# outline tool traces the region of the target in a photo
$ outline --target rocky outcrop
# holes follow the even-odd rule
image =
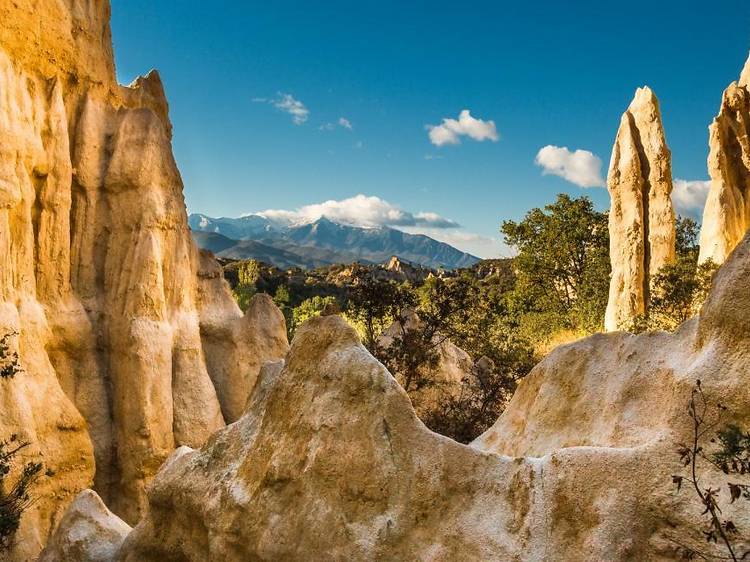
[[[109,511],[96,493],[90,490],[82,491],[69,507],[44,551],[39,558],[39,562],[108,562],[113,561],[123,541],[132,529],[124,522]]]
[[[675,540],[690,540],[692,531],[705,540],[693,524],[701,508],[686,493],[676,494],[670,477],[682,469],[674,444],[689,438],[692,425],[685,408],[698,378],[709,398],[725,404],[742,428],[750,423],[746,405],[750,397],[747,317],[750,312],[750,240],[745,241],[719,273],[701,316],[685,324],[677,333],[598,335],[558,349],[530,373],[495,426],[468,447],[428,431],[416,417],[407,396],[389,373],[362,347],[354,331],[338,316],[314,318],[299,329],[285,364],[263,370],[246,411],[238,422],[220,431],[200,451],[178,450],[158,475],[149,493],[149,513],[125,540],[118,556],[123,561],[190,560],[194,561],[291,560],[677,560]],[[750,520],[732,505],[723,514],[746,529]],[[706,472],[706,485],[718,484],[717,474]]]
[[[700,239],[700,262],[710,260],[721,265],[750,228],[750,61],[749,57],[738,82],[733,82],[724,92],[719,113],[709,128],[709,146],[708,169],[711,182],[703,217]]]
[[[627,111],[623,114],[613,150],[608,176],[608,188],[611,198],[611,208],[609,216],[610,254],[612,269],[609,298],[604,325],[609,332],[623,328],[637,316],[647,314],[651,277],[675,258],[675,218],[671,200],[672,184],[671,155],[666,142],[657,98],[648,87],[638,89]]]
[[[0,439],[14,433],[33,444],[19,461],[40,457],[48,471],[34,492],[38,499],[23,520],[14,557],[24,560],[38,552],[61,511],[79,490],[92,485],[114,511],[134,523],[145,506],[145,486],[177,445],[199,446],[225,422],[220,402],[244,403],[263,360],[281,357],[286,349],[285,329],[269,303],[260,301],[250,316],[243,317],[225,286],[213,295],[202,294],[201,259],[190,237],[180,177],[172,153],[168,107],[159,76],[153,71],[125,88],[116,84],[109,28],[109,2],[83,0],[0,2],[0,209],[0,330],[19,333],[12,343],[18,347],[24,372],[0,383]],[[226,361],[211,339],[222,327],[231,334],[237,350]]]
[[[210,254],[202,251],[198,291],[201,314],[200,329],[206,355],[208,369],[216,388],[224,417],[227,423],[235,422],[244,411],[246,403],[261,368],[265,363],[277,360],[285,355],[288,349],[285,318],[269,295],[260,293],[254,296],[244,316],[236,315],[236,306],[224,278],[222,268]]]

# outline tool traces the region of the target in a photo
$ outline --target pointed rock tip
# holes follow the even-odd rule
[[[750,88],[750,54],[747,60],[741,73],[738,84],[746,88]]]
[[[658,106],[658,99],[649,86],[644,86],[637,89],[629,109],[633,110],[645,106],[643,105]]]

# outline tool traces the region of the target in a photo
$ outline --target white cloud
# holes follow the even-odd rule
[[[336,130],[337,126],[348,130],[353,130],[353,126],[351,122],[347,119],[341,116],[336,123],[328,122],[323,124],[319,126],[319,130],[324,131],[331,131]]]
[[[694,217],[700,219],[704,208],[710,187],[710,181],[706,180],[699,180],[691,181],[680,179],[675,179],[673,183],[674,185],[672,196],[673,203],[678,214]]]
[[[541,167],[544,175],[555,175],[561,177],[574,184],[584,188],[597,187],[604,187],[605,183],[601,174],[602,162],[600,158],[591,152],[579,149],[572,152],[566,147],[560,147],[548,145],[540,149],[535,159],[535,164]]]
[[[404,210],[378,197],[360,194],[343,200],[331,200],[321,203],[303,206],[296,210],[265,210],[257,214],[278,222],[289,224],[306,223],[325,217],[333,221],[356,226],[370,227],[385,226],[403,227],[416,226],[438,229],[451,229],[459,227],[458,223],[434,213],[426,212],[412,213]]]
[[[467,136],[472,139],[478,141],[490,140],[496,142],[500,139],[494,121],[490,120],[486,121],[472,117],[469,109],[464,109],[460,114],[458,120],[450,118],[444,118],[441,125],[427,125],[428,135],[431,143],[436,146],[453,145],[460,144],[461,141],[460,136]]]
[[[404,227],[399,229],[412,234],[423,234],[437,240],[451,245],[460,250],[485,259],[508,257],[513,256],[513,251],[498,238],[489,237],[459,229],[448,230],[422,227]]]
[[[310,111],[301,101],[296,99],[290,94],[280,93],[278,97],[271,101],[272,105],[278,109],[283,111],[291,115],[294,124],[298,125],[302,125],[308,120]]]

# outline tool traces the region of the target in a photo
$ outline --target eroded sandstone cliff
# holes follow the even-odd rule
[[[605,327],[609,332],[624,328],[638,316],[647,314],[651,278],[665,265],[675,260],[675,219],[671,198],[672,186],[671,154],[667,146],[657,98],[648,87],[638,89],[632,102],[622,117],[612,154],[607,182],[611,200],[609,219],[610,241],[610,256],[612,268],[609,298],[605,318]]]
[[[19,334],[12,342],[19,349],[24,372],[0,383],[0,439],[16,433],[33,444],[26,458],[40,458],[48,469],[35,493],[39,497],[23,520],[15,556],[23,560],[39,551],[60,512],[78,491],[92,484],[115,512],[135,523],[145,506],[145,486],[171,452],[179,445],[200,446],[210,435],[238,414],[223,403],[245,402],[263,360],[282,357],[287,347],[282,315],[261,299],[252,306],[252,314],[243,318],[222,280],[211,279],[209,258],[200,256],[189,234],[180,176],[172,154],[168,107],[159,76],[153,71],[125,88],[116,84],[109,28],[109,2],[83,0],[38,0],[31,2],[0,1],[0,257],[0,331]],[[228,357],[213,341],[222,332],[225,347],[234,349]]]
[[[744,236],[750,226],[750,57],[738,81],[731,84],[724,92],[719,113],[709,128],[709,147],[708,168],[711,184],[704,212],[700,240],[700,262],[711,260],[720,265]]]

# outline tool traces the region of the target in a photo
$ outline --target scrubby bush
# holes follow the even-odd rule
[[[29,443],[19,439],[17,435],[12,435],[7,439],[0,442],[0,553],[7,551],[11,548],[23,514],[33,501],[29,491],[41,473],[43,464],[35,462],[29,462],[20,469],[20,473],[13,482],[9,481],[10,475],[17,463],[17,456],[19,452],[28,447]],[[8,382],[22,372],[17,351],[10,352],[10,340],[17,335],[11,332],[0,338],[0,378]]]

